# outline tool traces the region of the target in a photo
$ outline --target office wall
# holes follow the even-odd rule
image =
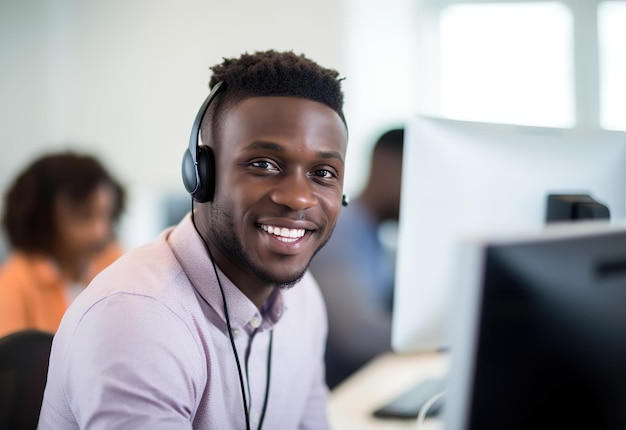
[[[358,193],[367,175],[370,151],[375,139],[387,128],[400,126],[420,108],[418,86],[419,71],[418,66],[418,7],[421,0],[390,0],[383,3],[379,0],[344,0],[344,18],[341,28],[343,32],[343,61],[345,66],[346,114],[349,122],[350,136],[347,165],[348,176],[345,186],[347,193]]]
[[[263,49],[294,50],[338,71],[346,77],[346,112],[350,125],[349,167],[354,170],[346,180],[346,190],[357,192],[364,174],[365,155],[371,135],[404,115],[406,104],[393,101],[386,95],[389,88],[401,86],[407,71],[389,55],[407,49],[404,32],[397,33],[398,13],[407,22],[406,10],[409,0],[392,0],[382,26],[373,31],[372,16],[381,17],[380,5],[372,0],[314,0],[298,1],[280,0],[223,2],[202,0],[164,1],[136,0],[109,0],[105,2],[73,0],[0,0],[0,189],[3,193],[8,183],[25,164],[42,152],[70,146],[96,153],[128,187],[131,202],[122,227],[123,240],[130,247],[150,239],[162,223],[159,204],[164,193],[182,193],[179,167],[196,111],[206,95],[210,66],[228,57]]]

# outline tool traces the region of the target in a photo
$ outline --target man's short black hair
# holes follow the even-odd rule
[[[209,84],[210,89],[219,82],[223,83],[220,93],[211,107],[209,112],[216,112],[219,117],[221,112],[229,110],[242,100],[253,97],[268,96],[283,96],[304,98],[325,104],[336,112],[345,124],[345,118],[343,112],[343,93],[341,87],[341,80],[337,71],[323,67],[302,55],[297,55],[291,51],[279,52],[271,50],[256,52],[252,54],[246,53],[237,58],[224,58],[222,63],[211,67],[212,74]],[[214,113],[208,114],[213,119]],[[212,119],[212,123],[216,125],[216,121]]]

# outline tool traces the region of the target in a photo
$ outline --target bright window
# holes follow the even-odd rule
[[[626,130],[626,49],[624,45],[626,41],[626,2],[611,1],[600,4],[598,11],[599,45],[601,94],[600,105],[601,125],[606,128]]]
[[[444,9],[440,16],[440,47],[439,104],[442,115],[455,118],[477,121],[518,123],[523,124],[564,127],[574,125],[575,119],[572,19],[569,9],[557,2],[540,2],[542,3],[464,4],[453,5]],[[621,41],[626,40],[622,31]]]

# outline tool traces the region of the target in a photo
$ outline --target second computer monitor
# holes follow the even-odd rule
[[[626,141],[624,132],[602,130],[558,129],[500,124],[477,123],[419,116],[407,124],[406,131],[396,278],[393,316],[392,343],[394,350],[402,352],[445,348],[449,346],[445,326],[449,309],[453,249],[458,240],[466,235],[521,230],[546,225],[548,194],[588,196],[609,209],[611,221],[624,219],[626,203]]]
[[[493,235],[466,241],[459,245],[451,320],[452,361],[444,409],[445,427],[457,430],[500,429],[514,430],[539,429],[583,429],[614,430],[626,428],[626,341],[626,312],[626,225],[589,222],[551,227],[532,234]]]

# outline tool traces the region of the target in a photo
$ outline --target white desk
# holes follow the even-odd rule
[[[372,411],[385,404],[421,380],[442,375],[448,370],[449,360],[446,355],[435,353],[411,354],[401,354],[387,353],[376,358],[334,389],[330,394],[329,411],[330,424],[333,430],[389,430],[416,429],[416,420],[403,420],[381,419],[372,416]],[[435,418],[429,418],[424,423],[423,430],[439,430],[444,429],[441,421]]]

